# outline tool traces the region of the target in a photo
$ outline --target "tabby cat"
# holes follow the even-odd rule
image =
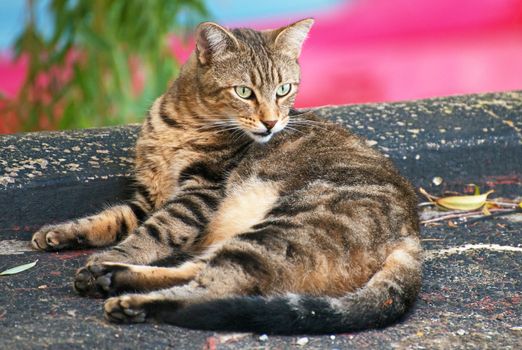
[[[400,318],[415,300],[421,284],[421,252],[415,194],[411,186],[384,156],[366,145],[365,141],[339,126],[314,116],[313,111],[299,112],[292,109],[300,80],[300,69],[297,61],[303,43],[313,23],[313,19],[305,19],[277,30],[226,29],[212,22],[200,23],[196,33],[196,49],[166,93],[154,102],[142,127],[136,147],[134,198],[126,204],[116,205],[94,215],[56,225],[44,226],[31,239],[35,248],[49,251],[87,247],[113,247],[89,257],[85,266],[77,271],[73,287],[83,296],[108,297],[104,305],[105,317],[111,322],[130,323],[154,320],[190,328],[287,334],[344,332],[386,325]]]

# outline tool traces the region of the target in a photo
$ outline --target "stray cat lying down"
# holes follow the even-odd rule
[[[415,194],[410,185],[384,156],[367,146],[363,140],[339,126],[316,117],[312,112],[295,112],[292,108],[300,80],[300,70],[297,59],[314,20],[306,19],[280,29],[263,31],[240,29],[229,30],[208,21],[197,28],[196,49],[168,91],[154,102],[144,123],[136,146],[135,195],[130,202],[112,207],[92,216],[42,228],[31,238],[34,248],[49,251],[87,247],[112,247],[90,257],[86,265],[77,272],[73,286],[82,296],[109,297],[104,305],[105,317],[112,322],[130,323],[154,320],[190,328],[289,334],[344,332],[386,325],[399,319],[416,299],[421,283],[421,252]]]

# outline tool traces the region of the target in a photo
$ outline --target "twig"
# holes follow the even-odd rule
[[[519,213],[522,213],[522,209],[515,209],[517,210],[501,211],[496,212],[493,214],[489,215],[471,219],[461,223],[458,223],[462,225],[467,224],[471,224],[477,222],[487,220],[496,217],[511,215]]]
[[[449,214],[447,214],[430,219],[425,220],[421,221],[421,224],[425,224],[435,222],[441,221],[449,219],[461,218],[465,218],[473,216],[488,217],[493,216],[493,214],[489,215],[485,215],[480,211],[472,211],[458,212],[454,211]],[[507,209],[490,209],[490,212],[494,212],[498,216],[502,216],[503,213],[509,213],[514,211]]]
[[[426,224],[441,221],[448,220],[446,219],[464,218],[470,216],[477,216],[482,214],[482,212],[480,211],[475,211],[471,212],[466,212],[455,214],[445,215],[441,216],[431,219],[421,221],[421,224]]]
[[[418,204],[418,207],[435,206],[437,204],[434,202],[422,202]]]
[[[487,201],[487,203],[489,203],[501,206],[518,207],[519,207],[519,203],[517,202],[503,202],[491,201]]]
[[[438,199],[439,197],[434,196],[428,193],[424,188],[420,187],[419,190],[420,193],[425,196],[428,200],[433,202],[434,201]]]
[[[425,217],[425,220],[429,220],[450,215],[455,215],[453,214],[459,215],[471,212],[472,211],[454,210],[446,210],[442,208],[443,209],[439,209],[439,211],[434,211],[430,214],[429,212],[426,219]],[[425,214],[427,213],[422,213]]]

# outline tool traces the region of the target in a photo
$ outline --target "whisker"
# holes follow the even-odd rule
[[[294,113],[290,115],[291,117],[298,116],[302,115],[311,114],[315,112],[314,110],[308,110],[300,111],[293,109],[290,111]]]
[[[245,134],[241,128],[237,128],[239,129],[233,131],[231,135],[233,144],[234,143],[237,142],[246,135]]]
[[[299,122],[304,122],[308,123],[313,124],[325,125],[326,123],[322,121],[311,120],[307,119],[294,118],[290,118],[290,121]]]
[[[205,130],[218,128],[227,127],[235,127],[239,126],[234,122],[230,121],[226,122],[212,122],[208,124],[196,127],[196,130]]]
[[[216,133],[226,132],[229,131],[233,131],[238,130],[241,128],[236,126],[236,127],[223,128],[217,131]]]
[[[294,131],[298,132],[302,134],[306,134],[304,132],[297,129],[293,127],[291,127],[287,125],[283,130],[287,130]]]
[[[199,130],[204,131],[209,131],[213,129],[220,129],[226,127],[235,127],[232,125],[207,125],[209,126],[205,126],[194,128],[199,131]]]
[[[296,121],[290,120],[289,123],[290,125],[297,126],[297,125],[302,126],[306,126],[318,128],[326,131],[328,130],[327,128],[319,126],[320,125],[325,125],[323,124],[319,124],[319,125],[311,123],[308,123],[308,121],[300,120]]]

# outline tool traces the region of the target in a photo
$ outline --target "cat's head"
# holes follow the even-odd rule
[[[273,30],[257,31],[249,29],[237,29],[229,30],[209,21],[199,25],[196,32],[196,47],[194,60],[196,60],[197,96],[198,104],[203,104],[209,127],[216,126],[217,129],[234,128],[243,132],[256,141],[261,143],[269,141],[273,134],[282,130],[290,120],[288,114],[294,103],[300,80],[300,68],[297,60],[300,54],[302,45],[313,23],[313,19],[305,19],[285,27]]]

